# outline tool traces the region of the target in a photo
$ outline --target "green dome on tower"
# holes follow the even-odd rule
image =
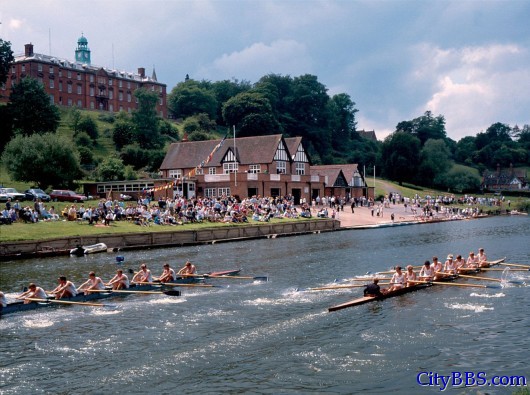
[[[88,40],[82,35],[78,40],[78,44],[88,44]]]

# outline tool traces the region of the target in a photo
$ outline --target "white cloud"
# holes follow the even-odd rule
[[[255,43],[240,51],[225,54],[214,60],[211,66],[205,67],[198,73],[208,77],[215,76],[218,78],[228,78],[235,77],[239,79],[247,79],[254,83],[264,75],[271,73],[286,75],[298,75],[311,72],[312,66],[312,62],[310,57],[307,53],[305,45],[299,43],[293,40],[276,40],[269,45],[262,43]]]
[[[23,23],[24,22],[20,19],[10,19],[8,23],[8,27],[11,29],[16,30],[21,28]]]

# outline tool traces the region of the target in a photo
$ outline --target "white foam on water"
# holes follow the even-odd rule
[[[26,319],[28,320],[24,320],[23,325],[24,327],[29,328],[43,328],[50,327],[54,325],[54,322],[51,320],[32,320]]]
[[[502,292],[493,294],[488,294],[474,293],[474,292],[469,295],[473,297],[492,298],[497,298],[504,297],[507,296],[503,293]]]
[[[467,304],[462,304],[458,303],[450,305],[446,303],[445,307],[452,309],[464,310],[477,312],[478,313],[483,312],[489,310],[494,310],[494,308],[492,307],[487,307],[483,305]]]
[[[186,299],[178,297],[166,297],[162,298],[156,298],[149,301],[148,304],[162,305],[171,304],[176,304],[183,303],[187,300]]]
[[[94,309],[92,312],[93,315],[100,316],[114,315],[122,313],[123,312],[117,309],[104,309],[100,308],[98,309]]]

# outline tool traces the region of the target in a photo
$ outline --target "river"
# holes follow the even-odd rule
[[[225,287],[209,289],[182,288],[182,296],[137,295],[104,300],[115,307],[105,308],[77,306],[44,309],[7,315],[0,320],[0,393],[83,394],[123,393],[136,394],[207,394],[230,393],[283,394],[384,394],[439,393],[441,385],[425,386],[434,375],[476,375],[482,372],[484,377],[523,375],[530,379],[529,359],[530,344],[529,287],[513,285],[497,289],[438,286],[386,300],[330,313],[327,307],[362,295],[361,288],[307,293],[299,289],[332,284],[335,280],[387,269],[397,264],[419,264],[436,254],[443,262],[448,253],[466,255],[484,246],[490,260],[507,256],[507,262],[530,264],[530,222],[526,215],[365,230],[351,230],[301,236],[188,247],[98,254],[82,258],[66,257],[5,262],[0,265],[0,288],[11,297],[32,280],[47,289],[54,287],[58,274],[64,273],[79,285],[92,269],[105,279],[110,279],[118,266],[115,255],[124,255],[125,261],[118,267],[135,269],[144,261],[157,276],[166,262],[178,267],[188,258],[197,265],[199,272],[242,268],[241,275],[268,276],[269,282],[241,280],[209,280]],[[457,387],[449,385],[445,393],[466,394],[512,394],[516,387]],[[512,271],[506,276],[530,283],[530,272]],[[497,284],[478,280],[458,280],[468,284]],[[483,275],[500,279],[502,273],[493,271]]]

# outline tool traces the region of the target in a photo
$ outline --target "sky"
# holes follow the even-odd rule
[[[0,4],[0,38],[11,42],[14,54],[23,53],[25,44],[33,43],[35,52],[73,60],[78,38],[83,34],[87,38],[93,64],[133,72],[142,66],[150,76],[154,67],[159,82],[167,84],[168,92],[188,74],[192,79],[215,81],[236,79],[255,83],[263,76],[271,73],[295,77],[312,73],[327,88],[329,96],[346,92],[355,103],[357,129],[375,130],[379,141],[392,133],[399,122],[416,118],[428,111],[445,117],[447,136],[457,141],[466,136],[474,136],[496,122],[522,126],[530,123],[530,0],[481,1],[377,0],[262,0],[197,0],[193,1],[161,0],[36,0],[32,1],[2,0]]]

